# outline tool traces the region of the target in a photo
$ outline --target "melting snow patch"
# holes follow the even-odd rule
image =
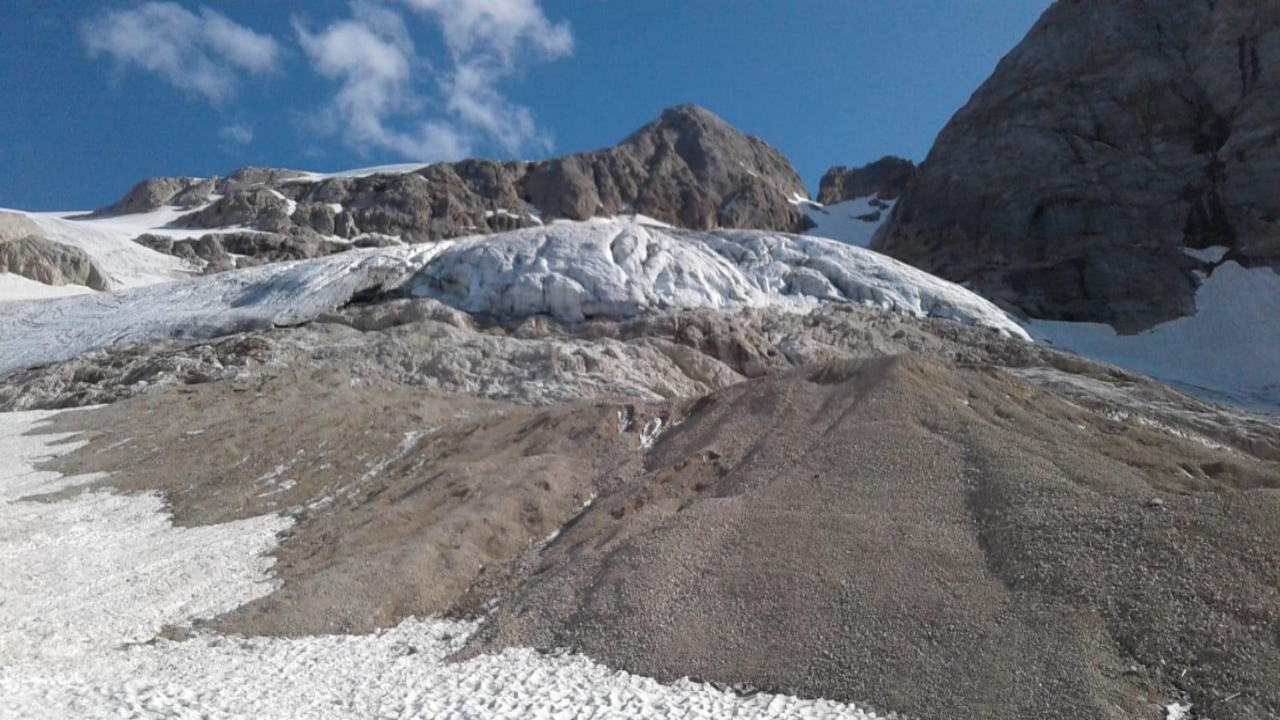
[[[395,718],[403,720],[447,718],[495,720],[537,718],[759,718],[806,717],[840,719],[876,718],[871,712],[839,703],[760,693],[744,697],[685,679],[670,685],[606,668],[578,655],[520,649],[458,663],[446,663],[447,656],[461,648],[476,624],[432,619],[407,621],[389,631],[361,637],[337,636],[291,639],[237,639],[201,635],[180,644],[164,640],[92,659],[70,674],[42,678],[14,676],[30,685],[13,685],[0,702],[0,713],[23,717],[75,716],[79,717],[232,718]]]
[[[66,435],[25,435],[54,413],[31,412],[0,414],[0,577],[6,578],[0,589],[0,696],[12,701],[76,673],[122,644],[148,641],[166,625],[183,625],[194,619],[219,615],[274,590],[267,574],[274,561],[262,555],[274,548],[276,535],[292,523],[274,515],[209,527],[174,528],[157,495],[120,495],[102,491],[85,492],[54,502],[27,501],[23,497],[54,492],[98,479],[94,476],[63,478],[56,473],[33,470],[36,462],[77,449],[80,443],[65,443]],[[12,713],[0,703],[0,717],[69,717],[63,712]]]
[[[1169,705],[1166,708],[1167,713],[1166,720],[1189,720],[1192,704],[1185,699],[1181,702],[1177,702]]]
[[[1211,247],[1202,249],[1184,248],[1184,253],[1187,255],[1207,263],[1214,264],[1221,262],[1231,249],[1224,246],[1213,246]]]
[[[811,202],[800,204],[800,209],[816,226],[805,232],[806,236],[823,237],[859,247],[869,247],[876,232],[887,219],[895,201],[882,201],[871,195],[826,206]]]

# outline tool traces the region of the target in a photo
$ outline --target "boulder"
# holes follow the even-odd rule
[[[0,273],[12,273],[48,285],[58,286],[69,285],[82,285],[98,291],[108,291],[114,289],[114,283],[81,248],[58,244],[38,235],[28,235],[24,237],[0,242]]]
[[[872,247],[1016,307],[1033,317],[1108,323],[1127,333],[1193,312],[1199,275],[1214,267],[1186,252],[1215,246],[1228,249],[1225,258],[1249,266],[1280,266],[1280,68],[1280,4],[1188,0],[1148,3],[1085,0],[1055,3],[945,128]]]

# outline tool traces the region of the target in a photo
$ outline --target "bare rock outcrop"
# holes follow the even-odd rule
[[[760,139],[742,134],[713,113],[691,104],[667,109],[658,120],[637,131],[616,147],[532,165],[521,183],[531,202],[548,215],[578,220],[635,211],[689,229],[734,228],[798,231],[807,227],[802,213],[789,201],[796,196],[808,198],[807,190],[786,157]]]
[[[164,235],[144,234],[134,241],[158,252],[183,259],[200,268],[207,274],[275,262],[312,259],[350,250],[354,247],[379,247],[387,244],[387,239],[379,236],[367,236],[358,242],[336,242],[304,231],[286,234],[248,231],[207,234],[195,239],[175,239]]]
[[[905,192],[907,186],[916,173],[917,167],[912,161],[894,156],[888,156],[859,168],[833,167],[820,179],[818,202],[825,205],[833,204],[853,199],[873,196],[881,200],[895,200]]]
[[[97,217],[110,217],[122,215],[153,212],[167,205],[182,207],[193,207],[207,202],[216,187],[216,179],[177,177],[157,177],[137,183],[125,197],[116,203],[96,211],[91,215]]]
[[[81,249],[53,242],[39,235],[34,234],[14,239],[0,241],[0,273],[13,273],[44,284],[56,286],[71,285],[83,285],[95,290],[106,291],[115,288],[111,278]]]
[[[1211,271],[1212,264],[1188,255],[1186,249],[1227,248],[1226,258],[1246,265],[1280,267],[1280,140],[1280,6],[1273,3],[1206,2],[1189,0],[1149,3],[1085,0],[1055,3],[948,124],[872,247],[1017,307],[1034,318],[1106,322],[1129,332],[1194,312],[1198,272]]]
[[[177,227],[215,229],[234,227],[281,234],[302,229],[349,239],[371,233],[420,242],[528,228],[560,217],[574,220],[639,213],[688,229],[721,228],[802,231],[810,224],[793,200],[809,196],[798,174],[782,154],[759,139],[739,132],[707,109],[686,105],[667,109],[659,119],[637,131],[614,147],[540,162],[473,160],[431,165],[409,172],[319,177],[295,171],[246,167],[226,177],[206,180],[160,178],[140,184],[124,200],[98,213],[113,214],[151,211],[165,205],[203,206],[176,221]]]

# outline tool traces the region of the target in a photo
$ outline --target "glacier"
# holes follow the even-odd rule
[[[623,319],[644,314],[697,309],[777,306],[803,313],[824,302],[857,303],[911,316],[941,318],[1027,340],[1025,331],[994,304],[963,288],[876,253],[825,239],[755,231],[692,232],[622,220],[581,222],[558,221],[547,226],[416,246],[355,250],[319,259],[275,264],[106,293],[0,303],[0,374],[71,359],[87,352],[125,344],[177,338],[206,339],[248,330],[304,324],[368,291],[435,299],[460,310],[502,322],[543,314],[569,324],[593,318]]]

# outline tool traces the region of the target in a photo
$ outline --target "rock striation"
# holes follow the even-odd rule
[[[1206,2],[1195,0],[1143,3],[1087,0],[1055,3],[947,125],[872,247],[974,289],[1036,318],[1107,323],[1126,333],[1194,312],[1199,273],[1211,272],[1215,264],[1186,252],[1215,247],[1242,265],[1280,267],[1280,134],[1280,6],[1273,3]]]

